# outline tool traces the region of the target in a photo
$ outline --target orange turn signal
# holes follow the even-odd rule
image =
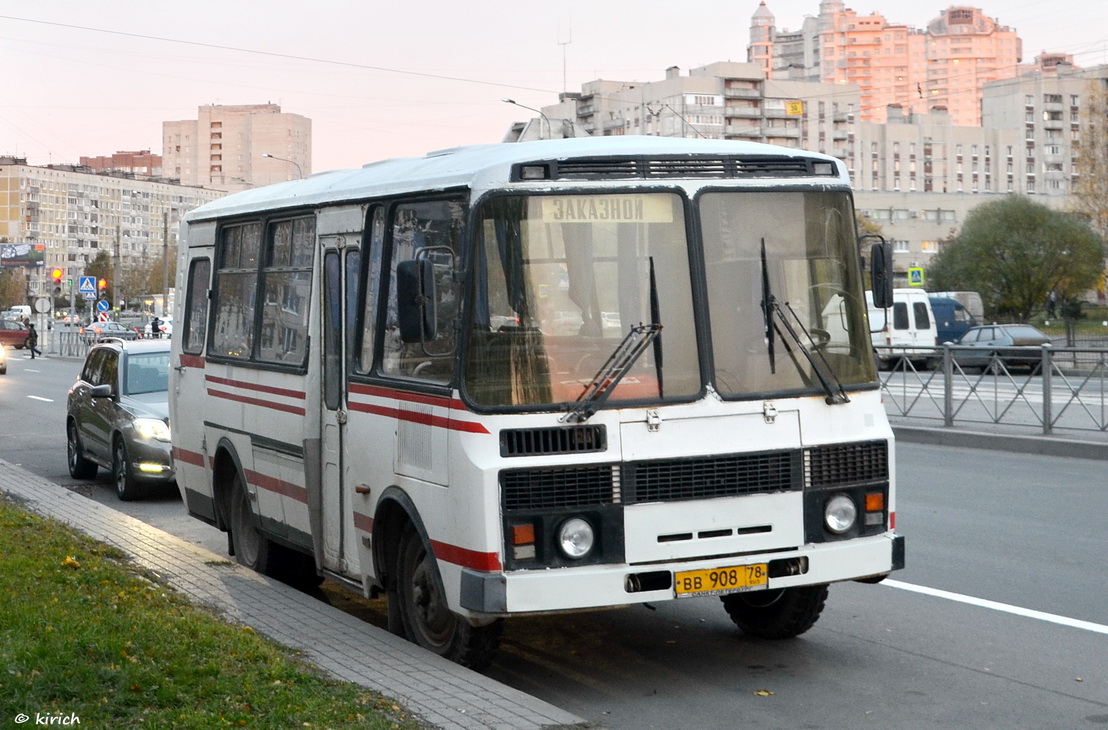
[[[884,495],[881,493],[867,493],[865,496],[865,512],[872,512],[883,511],[885,506]]]
[[[529,524],[512,525],[512,545],[526,545],[535,543],[535,530],[533,524]]]

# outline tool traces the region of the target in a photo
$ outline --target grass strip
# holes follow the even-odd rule
[[[255,634],[250,627],[231,625],[135,569],[120,551],[90,539],[56,521],[32,514],[0,497],[0,725],[53,725],[90,728],[383,728],[413,730],[423,727],[391,700],[356,685],[331,679],[299,658],[296,652]]]

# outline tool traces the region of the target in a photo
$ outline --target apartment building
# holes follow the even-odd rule
[[[1067,63],[1061,63],[1046,71],[1038,71],[986,85],[982,98],[983,124],[988,127],[1018,129],[1018,150],[1023,162],[1021,187],[1026,193],[1053,196],[1072,194],[1079,179],[1079,150],[1088,96],[1096,86],[1108,80],[1108,65],[1079,70]]]
[[[883,122],[889,105],[911,106],[920,111],[945,110],[959,127],[981,124],[979,97],[985,83],[1017,75],[1022,54],[1021,42],[1014,29],[1002,25],[975,7],[955,6],[943,11],[922,30],[891,21],[879,12],[860,15],[839,0],[820,0],[818,17],[807,19],[799,32],[778,31],[772,13],[764,1],[760,4],[751,19],[748,60],[762,66],[769,78],[816,80],[831,83],[857,85],[861,90],[860,118],[865,121]]]
[[[97,174],[91,168],[72,165],[31,166],[22,158],[0,156],[0,251],[4,252],[3,267],[23,270],[31,296],[47,291],[49,272],[55,268],[63,269],[63,280],[77,279],[102,250],[109,253],[122,271],[159,262],[165,250],[175,247],[179,219],[191,209],[222,196],[224,192],[126,176]]]
[[[1034,195],[1040,202],[1061,209],[1067,208],[1076,176],[1076,145],[1086,96],[1094,79],[1108,79],[1108,66],[1082,71],[1060,64],[1055,68],[985,85],[985,125],[958,125],[946,109],[923,112],[911,106],[891,105],[884,110],[884,123],[861,120],[861,88],[852,84],[767,79],[760,64],[722,62],[691,69],[684,75],[676,66],[666,70],[664,79],[647,82],[597,80],[584,84],[580,93],[561,94],[558,104],[543,107],[542,124],[529,127],[554,136],[639,134],[749,140],[823,152],[843,160],[852,175],[857,209],[880,224],[894,246],[894,269],[905,276],[909,267],[923,266],[958,229],[968,211],[985,200],[1008,194]]]
[[[277,104],[253,105],[207,105],[199,107],[197,119],[163,122],[163,170],[166,177],[177,179],[184,185],[197,185],[232,192],[308,176],[311,172],[311,120],[300,115],[282,112]]]

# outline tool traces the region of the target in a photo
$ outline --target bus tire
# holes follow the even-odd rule
[[[272,543],[259,532],[255,525],[246,490],[240,477],[236,471],[231,487],[230,522],[230,529],[235,558],[238,563],[264,574],[269,574]]]
[[[499,647],[503,621],[499,619],[488,625],[474,626],[461,616],[450,611],[434,562],[419,534],[409,527],[401,537],[398,554],[395,595],[405,636],[409,640],[451,661],[475,670],[484,669],[491,663]],[[395,602],[390,600],[390,610]]]
[[[731,620],[745,633],[752,636],[769,639],[784,639],[796,637],[811,628],[819,618],[828,595],[828,585],[823,584],[761,591],[738,593],[720,597]]]

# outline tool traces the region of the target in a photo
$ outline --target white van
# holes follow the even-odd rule
[[[871,291],[866,292],[869,320],[872,342],[875,347],[878,364],[883,366],[894,362],[903,357],[916,361],[924,361],[934,354],[934,349],[938,344],[937,327],[927,292],[920,289],[894,289],[894,304],[889,310],[875,308]]]

